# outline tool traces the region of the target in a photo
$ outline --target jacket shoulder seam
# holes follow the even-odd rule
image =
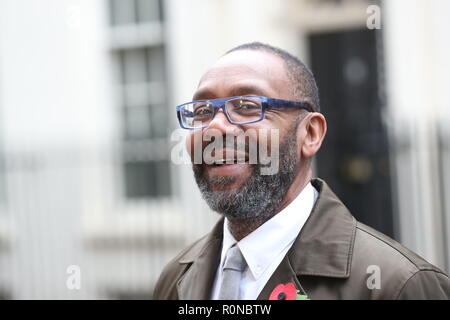
[[[441,270],[429,269],[419,269],[410,276],[404,283],[398,291],[398,293],[393,297],[395,297],[394,300],[399,300],[400,295],[402,294],[407,285],[410,281],[413,278],[417,275],[422,272],[432,272],[446,276],[446,274],[445,273],[440,271]]]
[[[402,285],[398,291],[398,293],[393,297],[395,297],[394,300],[398,300],[401,294],[402,293],[409,282],[414,276],[420,272],[420,270],[418,270],[415,272],[407,279],[406,280],[403,285]]]
[[[405,253],[401,251],[400,250],[389,243],[384,239],[373,233],[360,227],[360,223],[358,221],[357,225],[357,229],[377,239],[396,251],[403,257],[409,261],[416,269],[416,271],[415,272],[428,270],[437,271],[439,271],[427,262],[428,266],[424,267],[422,267],[418,266],[416,262],[415,262]]]

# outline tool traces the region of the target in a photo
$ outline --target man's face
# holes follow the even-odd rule
[[[204,138],[213,132],[216,137],[218,132],[222,135],[224,148],[215,152],[223,155],[223,159],[229,159],[231,154],[237,156],[237,150],[229,150],[230,146],[225,144],[228,138],[234,139],[244,134],[248,136],[244,150],[246,159],[249,160],[249,153],[248,143],[259,147],[264,141],[269,155],[272,151],[273,146],[279,147],[279,170],[272,176],[261,176],[261,164],[239,163],[218,165],[212,164],[193,164],[194,174],[205,199],[212,208],[230,218],[242,219],[253,218],[262,211],[273,211],[279,203],[295,175],[295,170],[298,166],[300,155],[298,151],[296,134],[298,110],[292,109],[267,109],[263,120],[256,123],[244,125],[235,125],[230,123],[222,111],[218,111],[214,118],[206,128],[191,131],[186,141],[187,147],[192,159],[195,148],[199,148],[203,151],[211,142]],[[291,93],[291,85],[288,78],[283,60],[269,53],[249,50],[241,50],[224,55],[201,79],[192,100],[202,100],[247,95],[256,95],[289,100],[293,100]],[[277,130],[279,141],[271,141],[273,130]]]

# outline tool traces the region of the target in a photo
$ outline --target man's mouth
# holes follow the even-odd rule
[[[249,167],[249,157],[243,153],[239,153],[234,150],[230,151],[232,152],[225,153],[225,151],[221,152],[209,157],[208,159],[204,159],[208,177],[212,178],[228,176],[241,177],[243,178],[248,176],[250,172]]]
[[[244,157],[245,158],[235,158],[219,159],[215,160],[212,164],[214,166],[230,165],[235,164],[241,164],[248,163],[248,159]]]
[[[217,151],[212,154],[204,156],[204,163],[207,165],[216,166],[220,166],[238,164],[244,164],[249,162],[249,156],[245,153],[239,152],[236,150],[227,150],[223,150]]]

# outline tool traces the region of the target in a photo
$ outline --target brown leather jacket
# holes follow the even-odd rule
[[[267,299],[274,288],[279,284],[293,282],[300,291],[311,299],[450,299],[450,280],[446,274],[397,242],[367,226],[355,220],[344,205],[331,190],[324,181],[315,178],[312,183],[320,193],[310,216],[291,248],[261,292],[258,299]],[[165,267],[156,285],[153,299],[209,299],[216,269],[219,263],[222,238],[223,219],[221,219],[210,233],[185,249]]]

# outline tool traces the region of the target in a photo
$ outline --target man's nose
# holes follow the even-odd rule
[[[221,133],[227,135],[227,134],[234,135],[238,135],[242,130],[239,126],[234,124],[230,123],[222,109],[218,109],[214,117],[210,122],[206,130],[212,130],[210,129],[220,130]]]

